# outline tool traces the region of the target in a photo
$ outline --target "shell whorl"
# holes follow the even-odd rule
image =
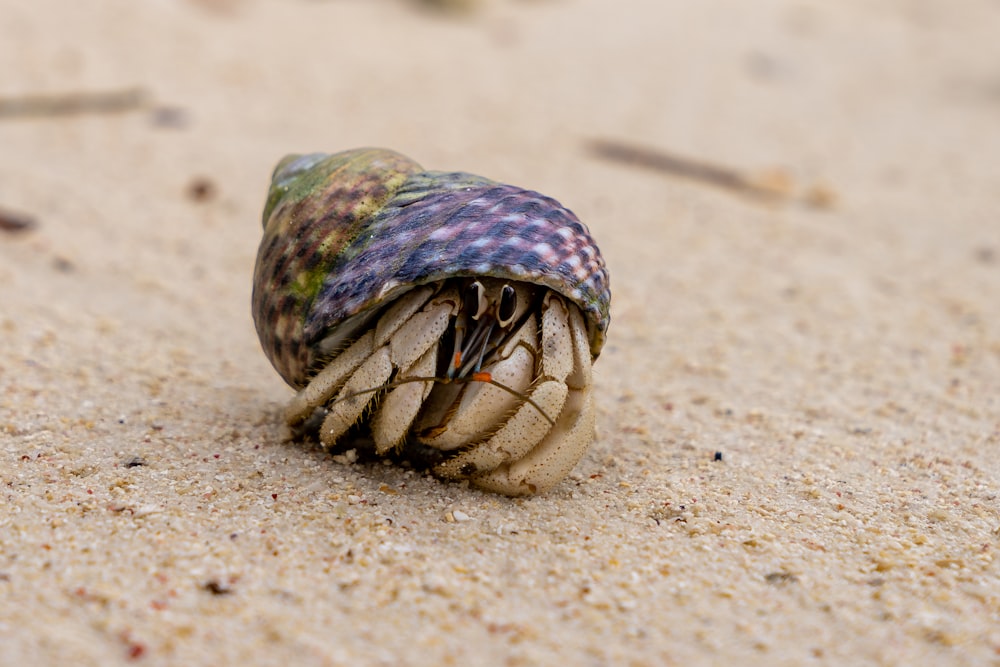
[[[303,387],[313,369],[315,345],[346,318],[388,302],[402,289],[455,277],[490,276],[544,285],[566,296],[580,307],[586,316],[593,357],[600,353],[609,321],[610,294],[606,266],[586,227],[567,208],[541,194],[469,174],[426,171],[405,156],[382,149],[362,149],[327,155],[288,156],[276,167],[264,214],[264,232],[254,276],[253,315],[264,350],[282,377],[294,387]]]

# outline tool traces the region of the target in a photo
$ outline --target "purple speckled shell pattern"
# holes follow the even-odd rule
[[[592,356],[599,355],[609,322],[610,291],[606,265],[588,231],[572,212],[542,194],[463,173],[427,172],[403,155],[379,149],[361,149],[330,155],[289,156],[276,169],[264,216],[264,232],[254,276],[253,314],[262,345],[277,370],[292,387],[303,387],[314,369],[313,347],[343,320],[395,298],[398,289],[463,276],[491,276],[547,286],[579,305],[587,320]]]

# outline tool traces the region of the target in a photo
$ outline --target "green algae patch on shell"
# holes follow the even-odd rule
[[[422,170],[418,164],[398,153],[375,149],[364,149],[328,155],[287,156],[275,169],[264,212],[264,233],[256,263],[252,301],[255,324],[264,349],[281,376],[293,386],[301,386],[306,380],[306,371],[311,362],[309,346],[302,341],[305,321],[328,273],[343,259],[342,252],[364,229],[373,212],[379,209],[406,180],[407,175]]]
[[[543,285],[567,297],[579,306],[586,317],[592,356],[598,357],[608,327],[610,294],[605,263],[586,227],[559,202],[538,193],[466,173],[426,171],[399,153],[376,149],[360,149],[327,156],[320,154],[286,157],[276,169],[264,212],[264,234],[255,271],[253,304],[254,318],[265,351],[283,378],[294,387],[302,387],[315,370],[318,343],[346,319],[389,302],[400,290],[457,277],[488,276]]]

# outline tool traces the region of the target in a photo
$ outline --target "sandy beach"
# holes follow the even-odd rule
[[[995,0],[940,3],[909,1],[491,0],[435,3],[400,0],[0,0],[0,665],[999,665],[1000,657],[1000,6]],[[262,353],[250,315],[251,280],[270,174],[282,155],[362,146],[392,147],[432,169],[469,171],[559,198],[588,225],[608,262],[613,297],[608,341],[594,368],[598,437],[569,477],[546,495],[512,499],[441,481],[419,470],[332,454],[288,438],[281,411],[292,394]]]

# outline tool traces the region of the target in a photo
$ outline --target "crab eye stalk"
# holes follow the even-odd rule
[[[488,304],[482,283],[477,280],[470,283],[466,289],[464,295],[464,311],[473,320],[478,321],[487,310]]]
[[[505,283],[501,289],[500,298],[497,307],[496,319],[500,327],[506,329],[511,323],[515,315],[517,304],[516,293],[513,287]]]

